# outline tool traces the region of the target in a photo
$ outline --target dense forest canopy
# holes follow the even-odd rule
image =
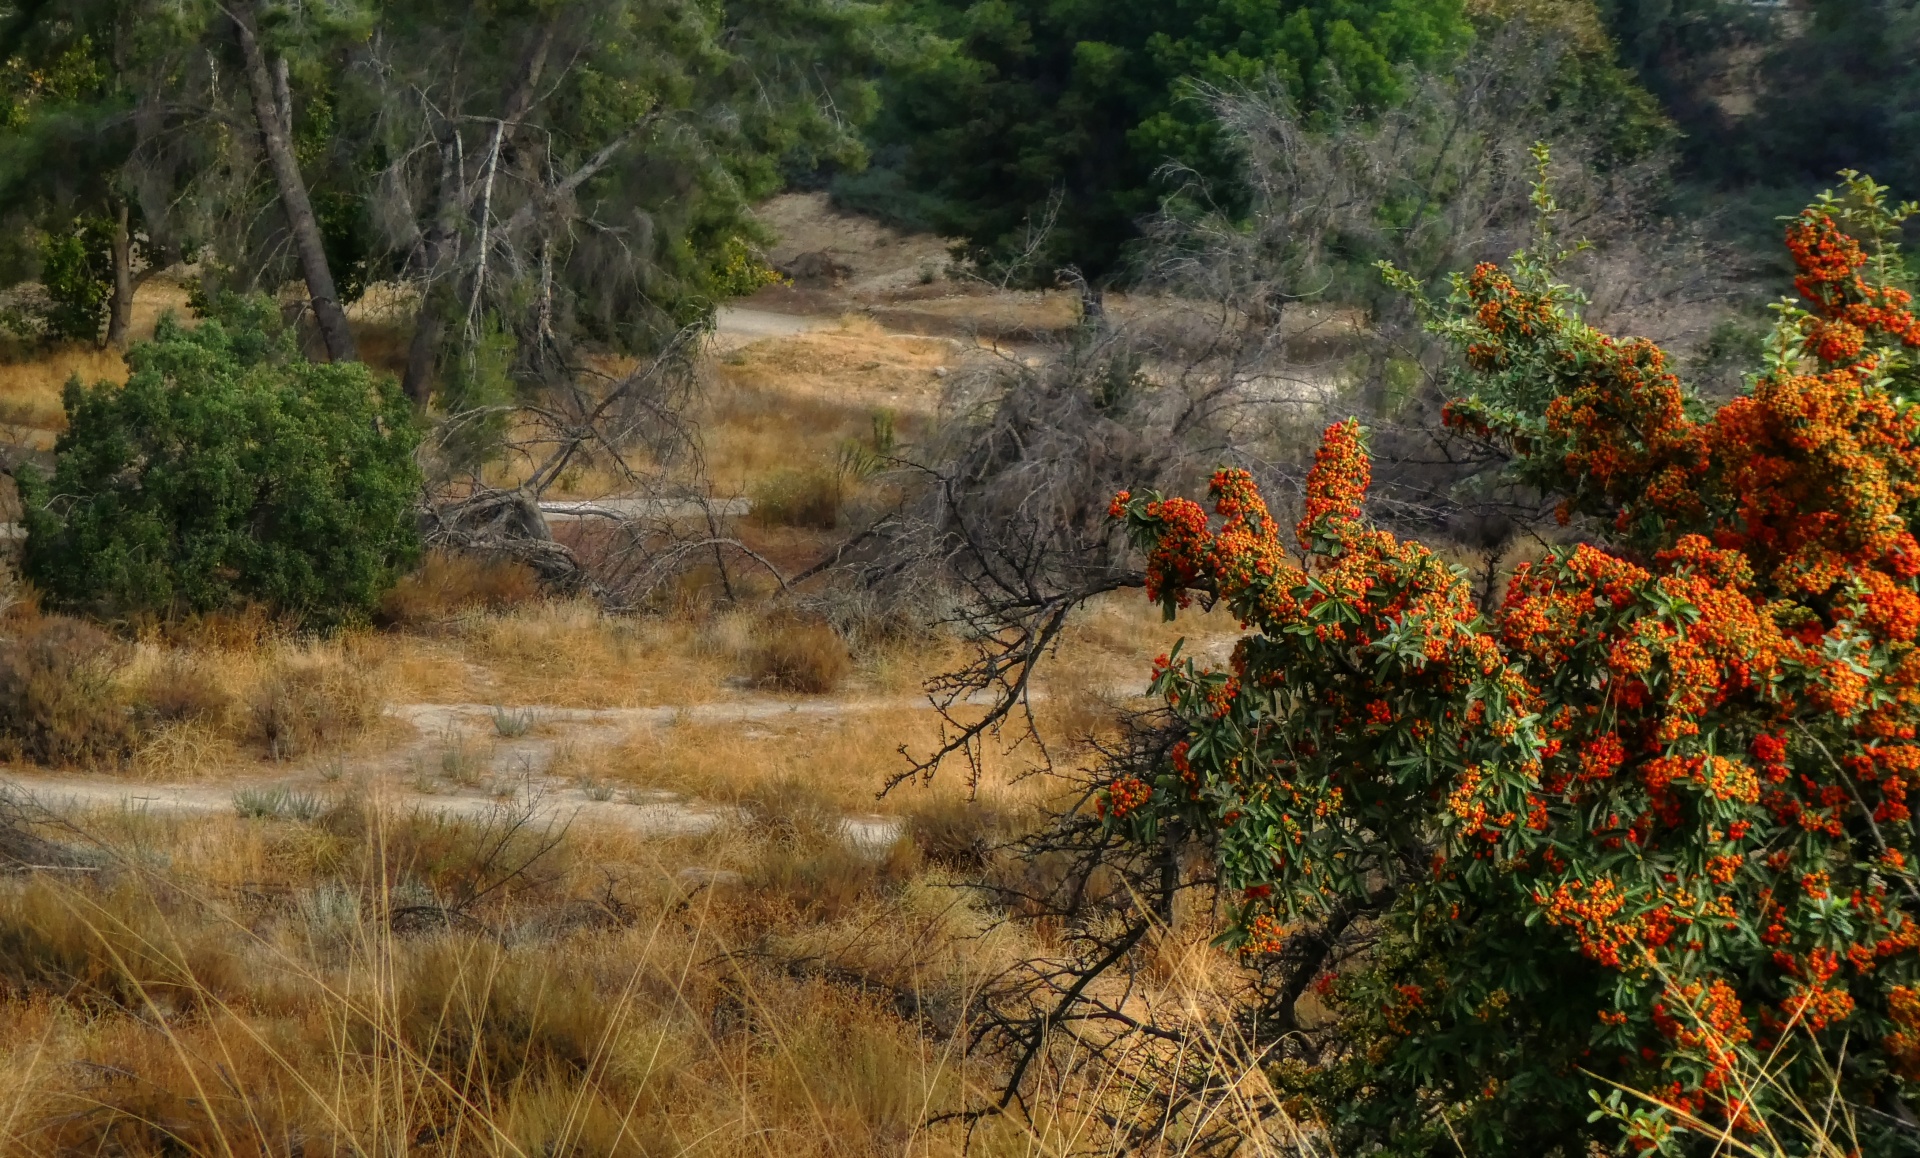
[[[1601,7],[1619,48],[1620,58],[1659,99],[1685,131],[1685,151],[1690,169],[1724,186],[1791,187],[1796,198],[1843,166],[1869,171],[1906,188],[1920,175],[1920,151],[1914,131],[1920,117],[1920,6],[1909,0],[1804,0],[1766,5],[1735,0],[1602,0]]]
[[[133,278],[191,254],[208,289],[276,289],[290,279],[303,280],[330,356],[354,353],[337,313],[376,281],[398,279],[420,291],[419,330],[430,337],[408,368],[409,390],[420,399],[433,372],[478,390],[476,348],[506,346],[513,373],[536,378],[576,340],[643,348],[710,309],[713,302],[758,285],[752,254],[763,239],[747,207],[776,189],[786,168],[860,157],[852,130],[871,108],[871,85],[860,77],[872,52],[877,8],[843,3],[612,3],[576,4],[372,4],[319,7],[49,3],[15,6],[0,29],[9,124],[0,165],[0,200],[13,224],[15,276],[41,274],[54,301],[53,336],[89,338],[122,307]]]
[[[904,150],[906,179],[928,199],[930,225],[969,240],[975,258],[1044,285],[1064,266],[1098,287],[1117,277],[1126,244],[1174,183],[1160,179],[1169,164],[1218,179],[1233,169],[1229,150],[1207,110],[1206,89],[1275,82],[1304,109],[1377,110],[1403,99],[1406,68],[1443,64],[1471,35],[1460,0],[1342,0],[1271,4],[1189,2],[1147,6],[1094,0],[1072,4],[928,1],[907,6],[906,13],[940,38],[935,48],[895,80],[887,94],[881,139]]]
[[[417,401],[435,381],[471,401],[551,373],[575,340],[641,349],[769,276],[753,255],[768,240],[746,209],[790,179],[830,179],[842,202],[946,233],[975,267],[1005,285],[1083,284],[1089,296],[1136,277],[1143,225],[1166,208],[1244,211],[1243,162],[1214,115],[1219,96],[1253,87],[1278,93],[1311,123],[1377,119],[1518,22],[1560,45],[1541,114],[1584,125],[1595,166],[1630,164],[1676,147],[1691,208],[1788,203],[1844,165],[1903,181],[1919,173],[1920,9],[1910,0],[1816,0],[1784,6],[1701,0],[1545,4],[1518,0],[1312,0],[1254,5],[1193,1],[1159,5],[945,0],[546,4],[146,5],[126,0],[41,0],[0,11],[6,129],[0,143],[1,274],[42,284],[40,305],[8,316],[46,337],[123,341],[133,291],[153,272],[192,259],[208,289],[274,289],[292,279],[307,283],[321,342],[337,357],[354,352],[336,311],[379,281],[418,291],[417,342],[405,377]]]

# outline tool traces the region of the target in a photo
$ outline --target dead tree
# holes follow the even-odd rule
[[[713,497],[705,480],[691,408],[697,396],[698,360],[707,333],[703,327],[690,327],[624,374],[611,375],[583,365],[530,400],[454,413],[438,426],[430,450],[434,462],[423,512],[424,536],[431,545],[526,562],[551,589],[590,596],[612,610],[639,610],[664,585],[691,567],[716,559],[724,584],[728,559],[766,570],[783,589],[789,582],[774,565],[729,532],[732,513]],[[590,502],[565,503],[568,518],[591,525],[590,547],[557,541],[549,524],[550,492],[570,469],[589,465],[611,474],[622,484],[618,493]],[[510,487],[489,484],[476,464],[461,470],[456,449],[468,431],[498,429],[497,453],[520,482]]]

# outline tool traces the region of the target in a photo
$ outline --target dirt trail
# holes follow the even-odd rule
[[[803,315],[737,306],[722,306],[716,312],[714,335],[714,344],[718,349],[727,350],[768,338],[785,337],[831,329],[839,323],[837,317],[818,315]]]
[[[573,709],[532,706],[515,708],[473,703],[396,705],[387,714],[414,727],[413,740],[379,752],[287,774],[224,779],[218,782],[151,782],[15,770],[0,774],[0,787],[23,793],[45,808],[62,813],[106,809],[204,815],[237,810],[244,803],[296,813],[337,792],[334,781],[350,782],[385,806],[439,815],[479,818],[503,808],[527,808],[536,823],[588,823],[621,827],[648,838],[698,836],[744,819],[739,810],[658,790],[631,789],[617,794],[609,786],[579,783],[550,771],[563,745],[617,742],[637,727],[697,722],[760,721],[833,717],[924,706],[924,699],[904,697],[804,702],[758,697],[675,707]],[[857,813],[841,818],[841,833],[853,847],[881,855],[902,834],[900,818]],[[460,786],[438,780],[424,791],[430,761],[458,751],[467,765]]]

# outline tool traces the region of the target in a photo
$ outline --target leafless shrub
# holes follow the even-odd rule
[[[1208,948],[1223,902],[1199,835],[1165,829],[1151,845],[1121,841],[1091,808],[1097,793],[1112,777],[1156,767],[1175,738],[1162,717],[1144,715],[1085,772],[1063,774],[1056,783],[1066,796],[1046,826],[993,844],[973,878],[996,909],[1043,932],[1045,951],[1016,962],[981,985],[968,1030],[968,1049],[1004,1074],[997,1097],[951,1117],[977,1123],[1005,1114],[1031,1121],[1070,1108],[1096,1116],[1108,1131],[1097,1152],[1153,1152],[1154,1145],[1176,1140],[1180,1153],[1203,1154],[1253,1153],[1324,1154],[1322,1140],[1290,1118],[1268,1075],[1286,1061],[1324,1062],[1340,1047],[1312,1010],[1311,982],[1365,946],[1366,924],[1358,911],[1293,933],[1283,954],[1257,962],[1235,962]]]
[[[992,861],[995,851],[1005,846],[1017,828],[1016,816],[1004,804],[984,799],[963,799],[949,794],[912,805],[906,813],[906,835],[927,863],[961,872],[981,874]]]
[[[729,565],[763,569],[785,587],[780,571],[729,532],[734,508],[716,499],[704,477],[691,410],[698,388],[697,355],[705,332],[689,327],[658,354],[615,376],[584,365],[568,367],[532,401],[454,415],[440,428],[434,447],[438,461],[424,522],[430,546],[518,561],[558,593],[589,595],[613,610],[644,608],[690,570],[712,564],[728,597],[734,595]],[[523,481],[510,487],[495,485],[455,453],[463,432],[500,420],[510,415],[499,451],[509,472]],[[619,481],[623,493],[589,502],[560,503],[547,496],[565,473],[590,465]],[[564,515],[576,530],[564,540],[556,535],[549,514]]]
[[[382,597],[378,611],[380,621],[394,625],[417,626],[440,622],[459,612],[469,610],[503,611],[539,598],[538,577],[531,567],[514,559],[438,550],[429,552],[417,570],[405,576]]]
[[[195,724],[218,730],[226,728],[232,721],[237,707],[234,698],[206,667],[189,661],[183,652],[174,652],[153,669],[135,692],[136,711],[143,724]]]
[[[1213,341],[1173,347],[1144,326],[1090,328],[1054,358],[1033,365],[1011,358],[990,358],[954,378],[941,437],[904,470],[918,485],[896,519],[878,528],[852,565],[858,583],[944,608],[945,625],[976,645],[975,662],[928,685],[950,726],[937,749],[902,774],[927,773],[948,756],[961,755],[977,772],[982,743],[1018,720],[1017,737],[1038,742],[1027,701],[1033,666],[1052,645],[1073,609],[1098,593],[1141,584],[1143,578],[1107,514],[1118,490],[1203,486],[1207,471],[1225,461],[1259,465],[1247,451],[1277,412],[1296,413],[1302,392],[1287,377],[1284,357],[1274,344],[1244,338],[1241,320],[1221,314]],[[1174,319],[1191,340],[1194,325]]]
[[[384,850],[383,869],[397,885],[411,884],[419,890],[419,901],[390,901],[385,918],[396,929],[485,928],[480,916],[489,904],[542,889],[552,881],[568,831],[568,821],[550,814],[545,796],[536,790],[513,800],[495,802],[477,817],[418,812],[383,829]]]
[[[255,691],[248,711],[252,738],[275,760],[293,759],[343,744],[359,736],[379,715],[379,694],[363,673],[341,661],[289,661],[283,662]]]
[[[826,623],[788,615],[777,615],[760,623],[747,656],[750,677],[761,686],[780,691],[819,694],[833,692],[851,674],[852,664],[846,642]]]
[[[4,626],[5,638],[0,640],[0,756],[10,759],[26,758],[47,765],[82,765],[117,762],[130,753],[137,737],[135,725],[115,676],[129,658],[129,648],[92,625],[63,615],[19,616]]]

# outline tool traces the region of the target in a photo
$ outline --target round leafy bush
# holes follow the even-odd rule
[[[420,552],[411,510],[422,480],[412,454],[419,438],[410,410],[394,384],[358,363],[323,365],[305,362],[270,302],[228,301],[217,317],[190,329],[170,317],[129,353],[127,385],[68,383],[63,399],[69,426],[56,445],[57,465],[51,480],[24,469],[19,479],[27,536],[21,569],[50,603],[113,617],[204,612],[254,603],[314,626],[363,616]]]

